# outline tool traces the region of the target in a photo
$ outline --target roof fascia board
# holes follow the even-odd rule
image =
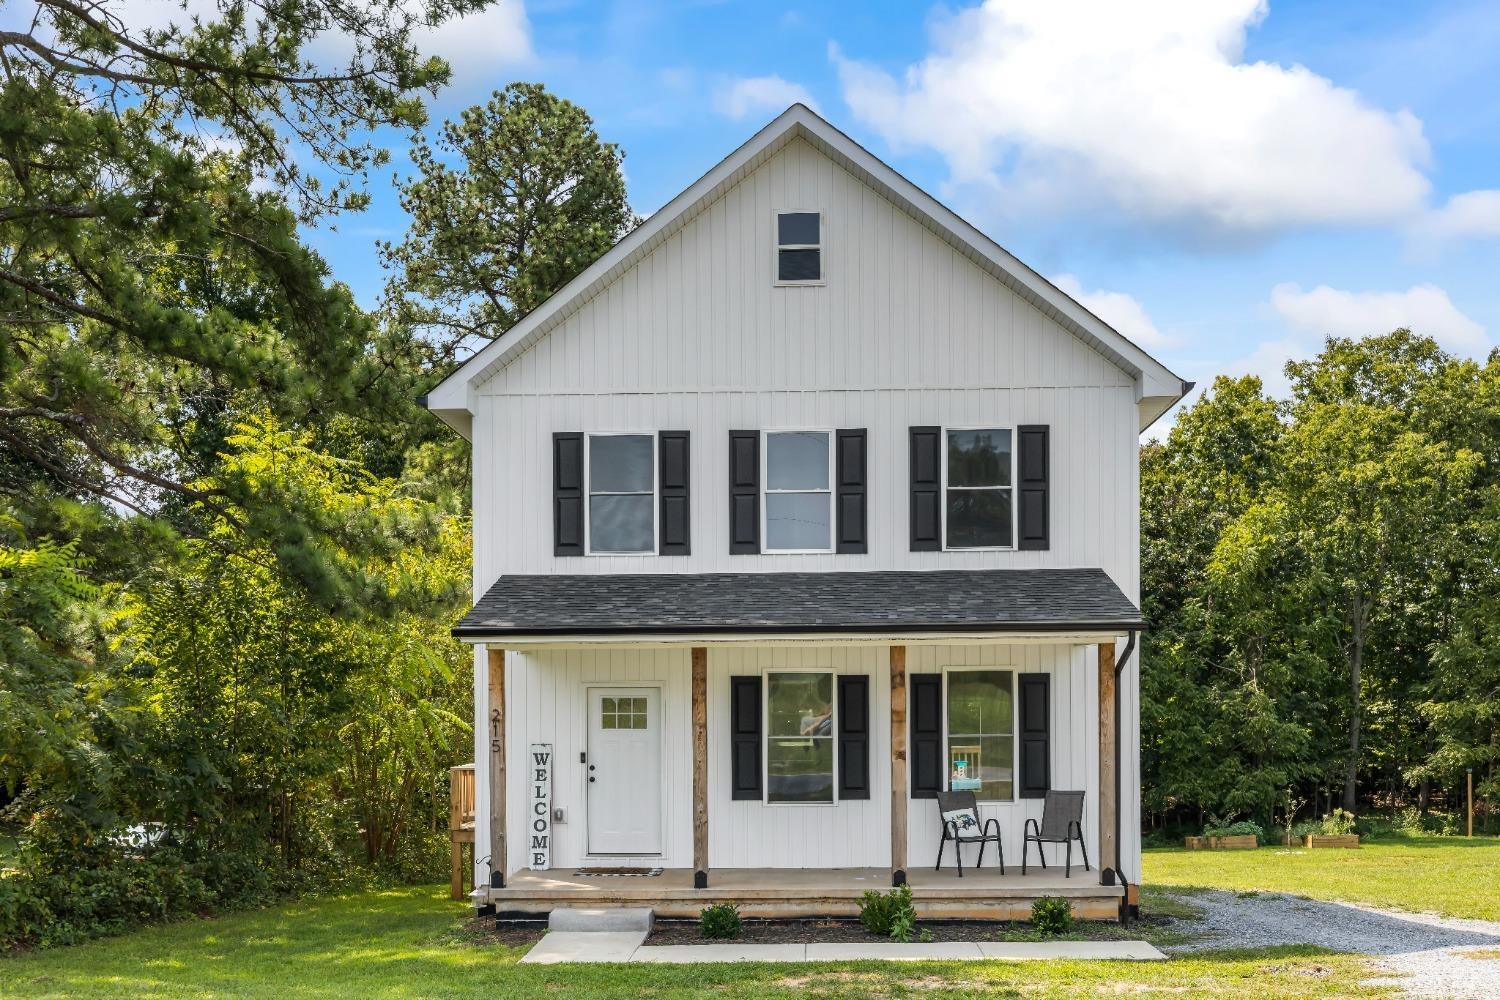
[[[1048,645],[1108,642],[1142,626],[1137,623],[1113,627],[1081,628],[1065,631],[1029,631],[1024,629],[1010,632],[972,631],[936,633],[931,632],[849,633],[719,633],[565,634],[540,636],[468,635],[459,637],[461,641],[476,646],[485,645],[509,649],[577,649],[704,646],[766,646],[771,647],[816,646],[925,645]]]

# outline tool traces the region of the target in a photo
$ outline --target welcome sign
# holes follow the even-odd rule
[[[538,743],[529,745],[530,799],[529,867],[534,870],[544,870],[550,867],[551,806],[550,801],[552,762],[552,745]]]

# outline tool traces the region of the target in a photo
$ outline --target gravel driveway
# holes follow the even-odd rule
[[[1500,998],[1500,922],[1454,918],[1385,910],[1360,905],[1314,901],[1277,893],[1261,893],[1245,896],[1220,890],[1175,895],[1176,899],[1205,912],[1202,920],[1174,920],[1172,929],[1201,936],[1189,943],[1163,947],[1167,952],[1186,952],[1211,948],[1254,948],[1281,945],[1310,944],[1335,950],[1379,956],[1376,965],[1392,974],[1391,981],[1416,997]],[[1465,955],[1465,950],[1487,953],[1488,957]]]

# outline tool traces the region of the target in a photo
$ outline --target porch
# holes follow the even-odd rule
[[[693,869],[669,868],[654,876],[585,876],[572,867],[540,870],[524,869],[513,874],[504,888],[479,888],[474,894],[476,903],[493,905],[498,916],[544,915],[559,907],[650,906],[658,918],[697,918],[703,907],[721,903],[737,904],[743,916],[766,918],[856,917],[860,895],[867,891],[888,891],[892,880],[889,868],[806,869],[716,869],[708,888],[694,889]],[[1005,876],[996,868],[966,869],[961,879],[951,867],[937,872],[926,866],[907,871],[917,914],[924,919],[1029,919],[1031,903],[1042,895],[1068,898],[1077,916],[1096,919],[1116,919],[1125,890],[1121,885],[1101,885],[1098,870],[1087,872],[1077,865],[1070,879],[1059,866],[1043,869],[1033,863],[1023,876],[1018,864],[1008,864]]]

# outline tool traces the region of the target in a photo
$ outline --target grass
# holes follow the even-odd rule
[[[368,892],[311,901],[219,918],[165,925],[75,947],[0,957],[0,981],[6,998],[200,998],[204,997],[335,998],[481,997],[494,998],[567,997],[572,1000],[619,996],[760,998],[965,997],[980,993],[1000,997],[1088,997],[1103,994],[1264,997],[1390,996],[1392,987],[1358,985],[1367,972],[1363,960],[1303,947],[1209,953],[1157,963],[1099,962],[978,962],[755,964],[680,966],[615,965],[552,967],[515,965],[524,949],[476,942],[466,928],[463,906],[447,901],[443,887]]]
[[[1266,847],[1253,851],[1193,851],[1180,848],[1148,850],[1144,855],[1143,883],[1156,887],[1218,888],[1242,894],[1272,890],[1318,899],[1361,903],[1388,908],[1437,913],[1449,916],[1500,920],[1500,838],[1412,837],[1369,842],[1356,849],[1317,849]]]

